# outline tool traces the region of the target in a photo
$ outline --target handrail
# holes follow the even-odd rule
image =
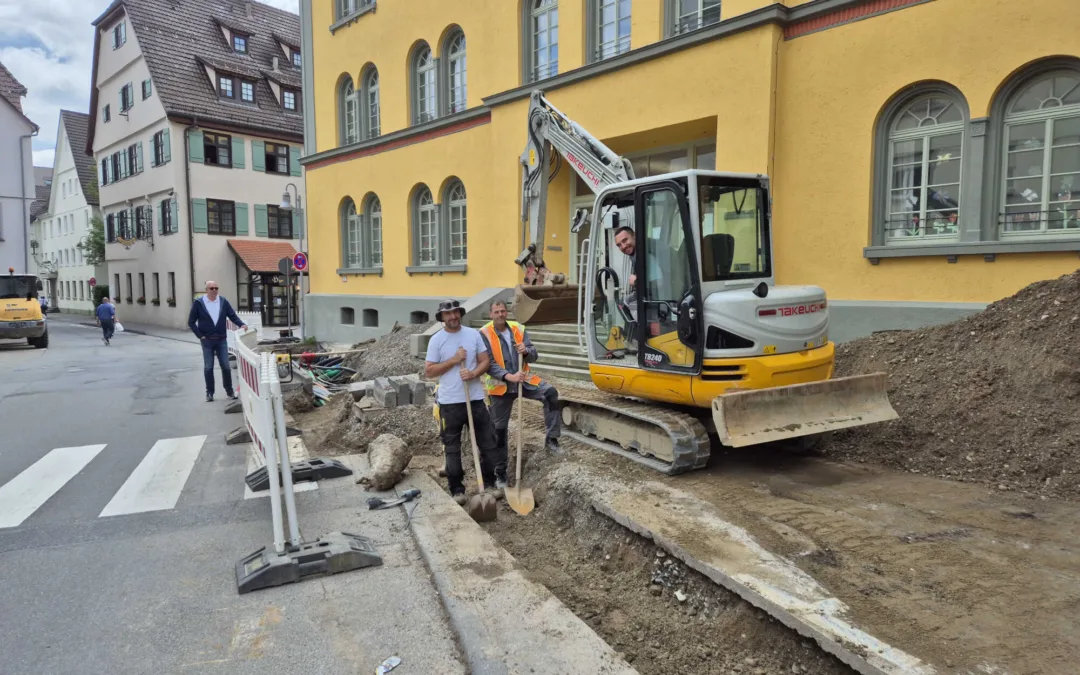
[[[581,244],[578,265],[577,285],[578,287],[577,310],[577,333],[579,349],[584,351],[585,347],[583,326],[585,318],[585,311],[583,289],[585,285],[587,271],[590,252],[591,242],[591,238],[586,238]]]

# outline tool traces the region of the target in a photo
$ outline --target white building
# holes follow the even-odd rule
[[[31,138],[38,133],[38,127],[22,113],[22,99],[28,90],[0,63],[0,273],[6,274],[9,268],[24,273],[31,271],[27,243],[27,234],[30,228],[30,205],[36,198],[34,174],[32,160]]]
[[[213,279],[238,310],[261,312],[264,326],[298,324],[296,284],[293,279],[292,316],[290,321],[285,281],[277,272],[277,261],[296,252],[302,224],[298,212],[279,209],[285,191],[304,197],[304,182],[299,160],[303,139],[299,61],[299,16],[255,2],[222,0],[212,3],[115,0],[95,22],[95,44],[88,146],[95,156],[107,237],[108,283],[126,321],[184,327],[192,299],[202,294],[204,280]]]
[[[97,180],[93,157],[86,152],[89,116],[83,113],[62,110],[59,118],[50,192],[43,212],[35,217],[31,245],[31,256],[47,282],[50,308],[64,312],[91,314],[94,307],[91,281],[107,285],[105,265],[94,266],[87,264],[85,246],[90,234],[93,219],[100,216]]]

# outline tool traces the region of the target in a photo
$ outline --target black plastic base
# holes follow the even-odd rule
[[[278,554],[264,547],[240,560],[235,567],[238,593],[243,594],[256,590],[300,581],[310,577],[336,574],[366,567],[383,565],[383,560],[371,539],[358,535],[334,531],[313,542],[287,548],[284,554]]]
[[[353,471],[337,460],[320,458],[314,458],[307,461],[291,463],[292,479],[294,483],[349,476],[353,474]],[[263,491],[269,488],[268,472],[265,466],[251,472],[244,478],[250,489],[255,492]]]

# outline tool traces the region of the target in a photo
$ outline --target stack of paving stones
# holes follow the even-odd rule
[[[372,405],[387,409],[405,405],[423,405],[427,403],[429,395],[428,385],[415,374],[400,376],[383,377],[372,380],[349,384],[349,391],[355,402],[370,400]]]

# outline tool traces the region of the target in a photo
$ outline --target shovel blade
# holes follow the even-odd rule
[[[524,488],[517,486],[505,489],[505,497],[507,502],[511,509],[520,515],[527,515],[534,509],[535,505],[533,491],[529,488]]]
[[[493,496],[486,493],[482,493],[471,497],[467,503],[466,508],[467,513],[477,522],[490,522],[497,519],[497,505]]]

